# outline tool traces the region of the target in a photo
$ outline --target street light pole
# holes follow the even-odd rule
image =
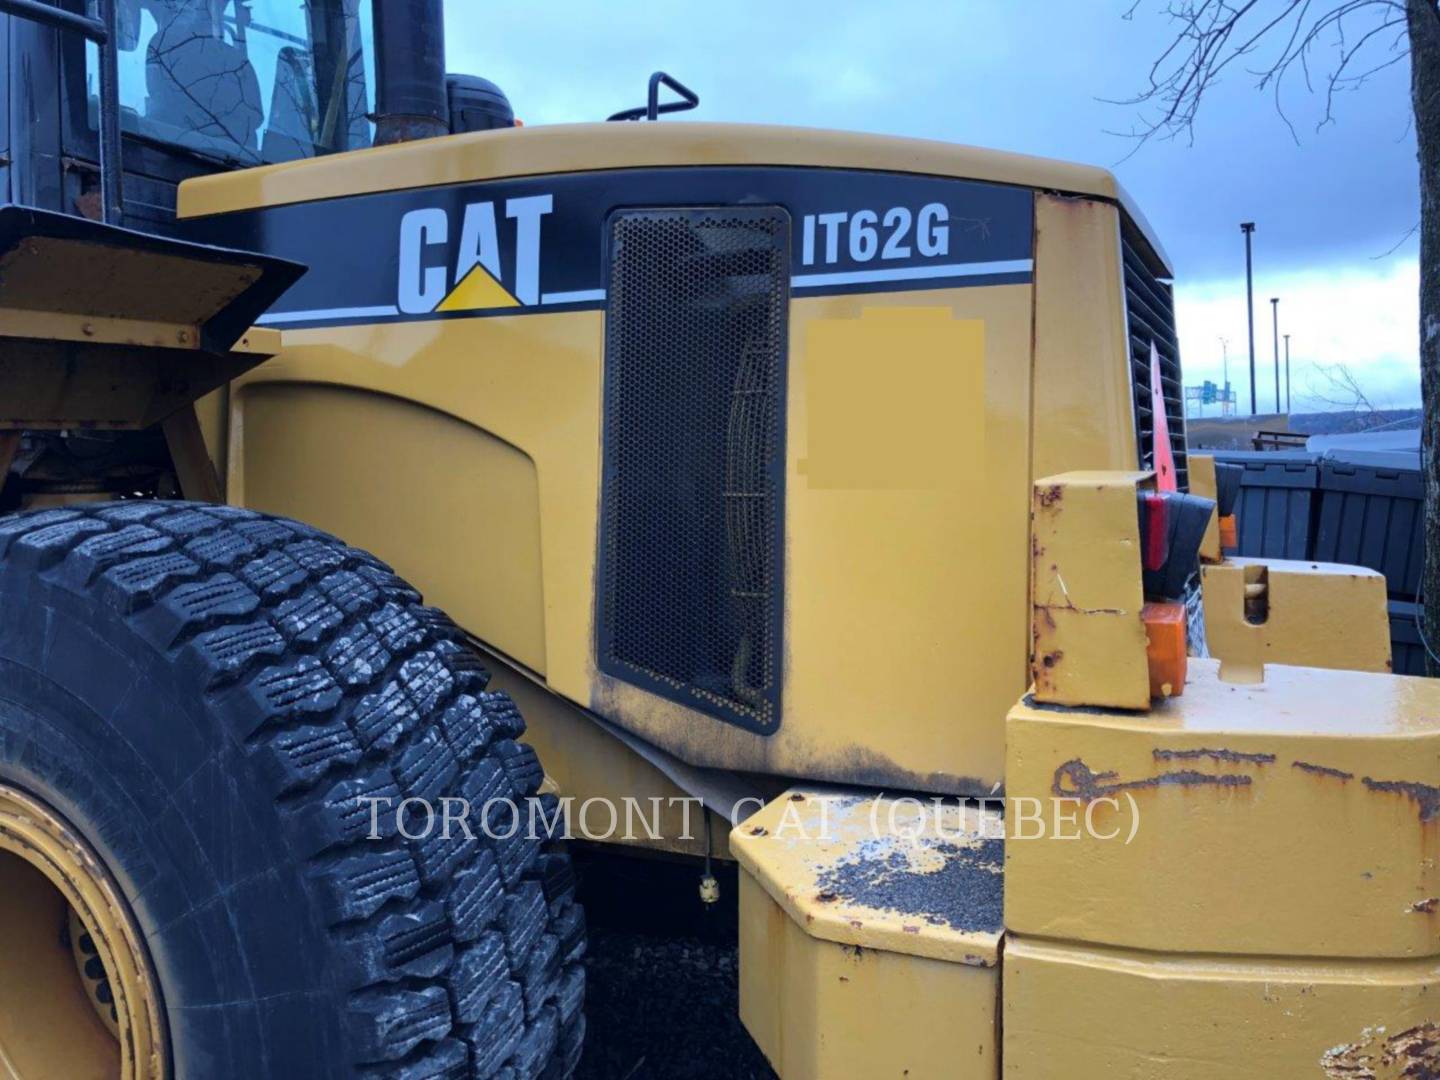
[[[1273,342],[1274,352],[1275,392],[1276,409],[1277,415],[1281,410],[1280,379],[1278,320],[1278,297],[1272,297],[1270,301],[1272,305],[1272,323],[1274,338]]]
[[[1228,354],[1228,339],[1221,335],[1219,339],[1222,349],[1223,385],[1222,389],[1221,412],[1222,417],[1227,415],[1227,406],[1229,399]]]
[[[1257,412],[1254,321],[1253,296],[1252,247],[1252,236],[1256,225],[1252,222],[1245,222],[1240,225],[1245,238],[1248,324],[1249,330],[1250,387],[1251,405],[1251,416]]]
[[[1286,402],[1287,414],[1291,408],[1290,354],[1290,334],[1283,335],[1285,344],[1285,372],[1286,394]]]

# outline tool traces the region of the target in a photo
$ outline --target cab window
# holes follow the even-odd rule
[[[234,164],[249,165],[284,161],[369,146],[374,132],[368,116],[373,110],[373,33],[369,0],[116,0],[122,124],[127,133]],[[92,128],[98,106],[98,49],[88,50],[87,73]]]

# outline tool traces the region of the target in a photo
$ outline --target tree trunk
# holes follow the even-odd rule
[[[1435,658],[1440,652],[1440,15],[1435,0],[1406,0],[1412,74],[1412,94],[1418,150],[1421,203],[1420,240],[1420,359],[1422,406],[1422,469],[1425,487],[1424,535],[1425,554],[1421,585],[1425,607],[1424,636],[1428,644],[1427,673],[1440,676],[1440,663]]]

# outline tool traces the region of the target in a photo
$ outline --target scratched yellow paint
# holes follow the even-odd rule
[[[1057,704],[1145,708],[1151,695],[1142,612],[1143,603],[1137,505],[1137,488],[1148,484],[1147,474],[1128,472],[1072,472],[1038,479],[1033,486],[1031,561],[1032,566],[1031,671],[1037,699]]]
[[[1424,678],[1272,665],[1261,684],[1237,685],[1221,680],[1217,661],[1192,658],[1185,694],[1142,712],[1057,711],[1021,702],[1008,715],[1007,794],[1050,801],[1054,792],[1082,793],[1094,777],[1092,793],[1119,799],[1120,807],[1096,806],[1097,834],[1119,829],[1121,842],[1084,834],[1064,842],[1013,840],[1007,852],[1006,926],[1022,933],[1141,949],[1258,955],[1367,958],[1440,956],[1440,913],[1424,910],[1440,893],[1440,684]]]

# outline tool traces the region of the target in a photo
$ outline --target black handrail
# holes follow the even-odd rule
[[[78,32],[98,44],[104,42],[109,36],[106,27],[100,20],[58,8],[42,0],[0,0],[0,12],[27,18],[56,28]]]
[[[114,0],[97,0],[99,18],[93,18],[56,7],[42,0],[0,0],[0,12],[31,20],[61,31],[78,33],[98,46],[100,55],[99,118],[99,164],[103,222],[119,225],[123,212],[121,129]]]
[[[608,117],[608,121],[657,120],[660,114],[691,110],[697,107],[699,103],[698,95],[666,73],[657,71],[650,76],[647,105],[620,111]],[[663,103],[659,103],[659,90],[662,84],[681,96],[682,100]]]

